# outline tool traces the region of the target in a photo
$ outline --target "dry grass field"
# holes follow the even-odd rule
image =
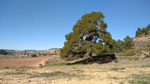
[[[60,62],[60,58],[56,58],[54,59],[49,59],[46,66],[42,67],[29,68],[25,68],[15,69],[16,68],[10,69],[0,69],[0,84],[150,84],[150,58],[118,58],[118,61],[111,62],[106,64],[90,64],[84,65],[80,64],[76,65],[69,65],[61,64]]]
[[[25,67],[29,67],[38,66],[38,64],[42,63],[43,65],[45,61],[49,59],[51,59],[55,57],[58,57],[56,56],[47,56],[45,57],[35,57],[29,58],[31,57],[25,58],[1,58],[0,61],[0,68],[16,68]]]

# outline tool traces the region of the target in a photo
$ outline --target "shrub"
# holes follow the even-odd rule
[[[149,54],[145,54],[145,58],[150,58],[150,52]]]
[[[118,60],[114,60],[115,64],[116,63],[120,62]]]
[[[30,56],[32,57],[36,57],[38,56],[34,54],[32,55]]]

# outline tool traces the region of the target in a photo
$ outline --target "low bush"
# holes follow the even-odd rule
[[[144,54],[145,56],[145,58],[150,58],[150,51],[149,54]]]
[[[30,56],[32,57],[36,57],[38,56],[34,54],[32,55]]]
[[[115,64],[116,63],[120,62],[118,60],[114,60]]]

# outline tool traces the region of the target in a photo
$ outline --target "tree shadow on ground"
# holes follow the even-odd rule
[[[81,64],[87,64],[98,63],[99,64],[112,62],[113,60],[117,59],[115,55],[116,54],[108,54],[106,55],[94,56],[91,58],[83,59],[79,61],[76,61],[72,63],[67,63],[67,65]]]

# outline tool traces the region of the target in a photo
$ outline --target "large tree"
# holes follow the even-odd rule
[[[138,28],[136,32],[136,37],[143,35],[149,35],[150,33],[150,24],[145,28],[141,28],[143,29]]]
[[[65,36],[67,41],[64,43],[64,47],[61,49],[61,53],[60,54],[61,58],[68,60],[72,60],[75,59],[87,57],[92,58],[94,56],[104,55],[108,54],[112,54],[113,52],[113,47],[114,39],[113,41],[110,33],[106,31],[107,25],[104,21],[104,15],[100,12],[91,12],[91,13],[83,15],[81,19],[77,21],[73,28],[73,32],[70,33]]]

